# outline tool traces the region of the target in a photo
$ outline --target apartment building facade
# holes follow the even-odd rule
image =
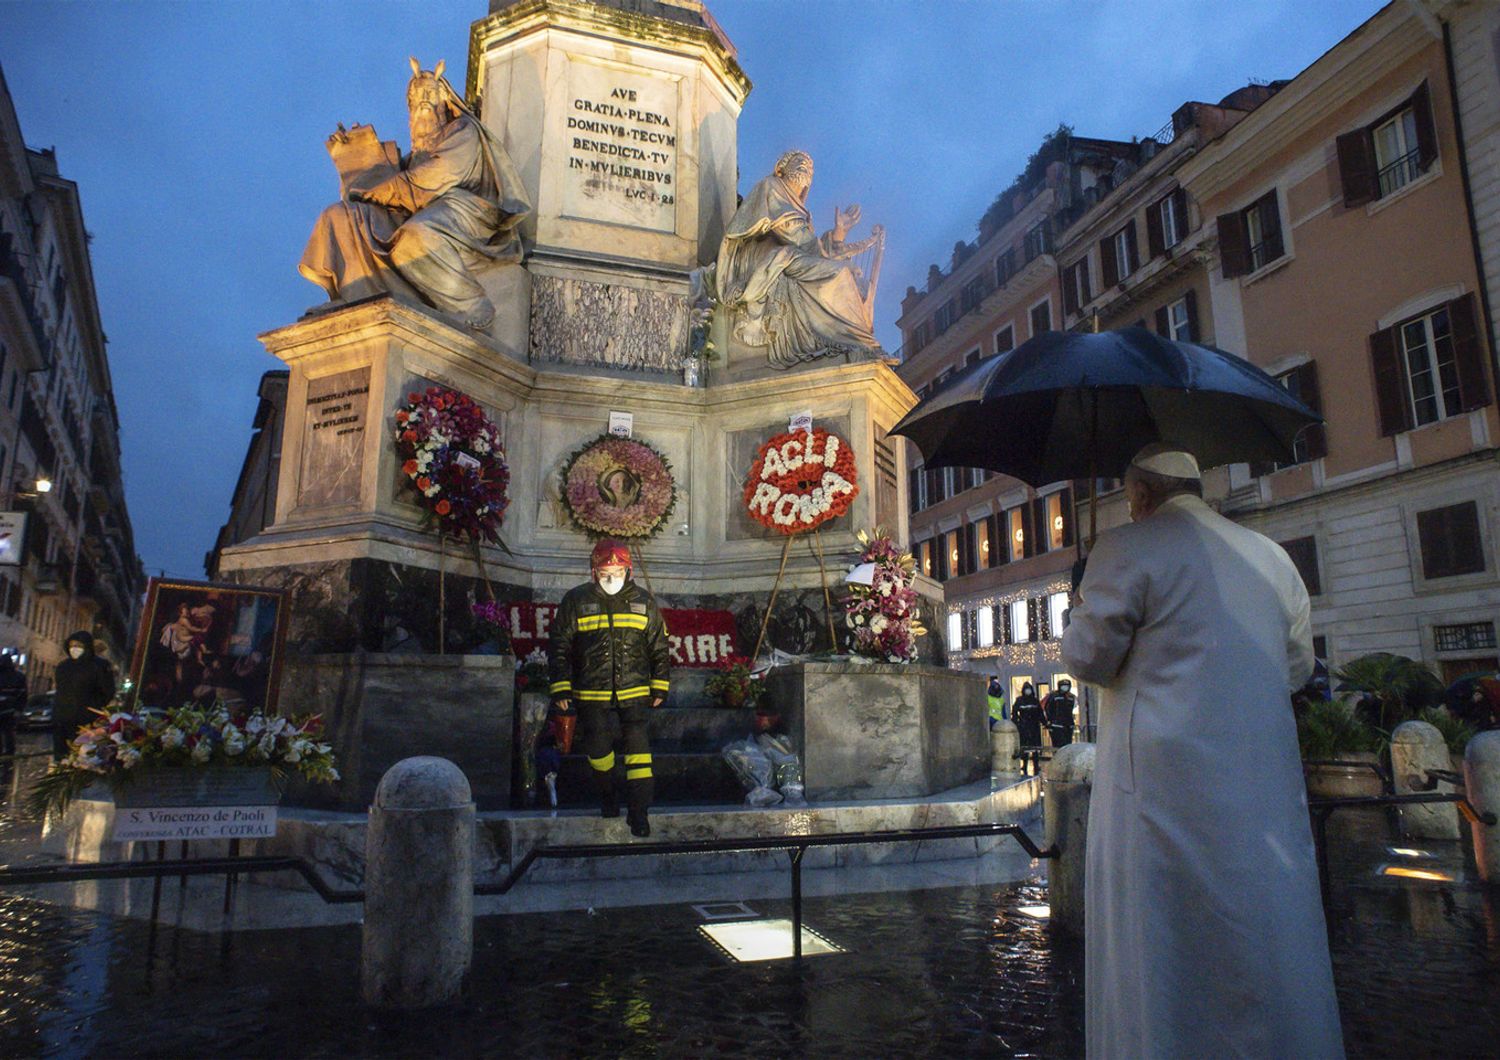
[[[1466,183],[1448,33],[1438,15],[1458,5],[1390,4],[1339,43],[1262,106],[1183,165],[1179,178],[1213,228],[1209,293],[1218,344],[1246,356],[1324,413],[1326,426],[1303,433],[1294,461],[1281,466],[1235,466],[1215,472],[1208,488],[1225,513],[1282,543],[1297,563],[1311,594],[1317,652],[1334,666],[1377,650],[1424,660],[1445,678],[1497,665],[1495,623],[1500,606],[1499,505],[1493,331]]]
[[[127,659],[144,585],[123,490],[118,419],[78,187],[60,173],[54,152],[27,149],[9,92],[0,75],[0,355],[0,649],[20,660],[34,693],[49,688],[67,636],[78,629],[94,632],[109,659],[120,667]]]
[[[1064,481],[1035,488],[1008,477],[971,469],[926,469],[914,447],[909,452],[910,541],[921,571],[944,585],[948,612],[942,630],[950,664],[1004,677],[1016,691],[1025,680],[1048,689],[1062,676],[1059,637],[1071,566],[1076,557],[1073,485]],[[1024,172],[980,220],[978,240],[957,245],[947,271],[932,265],[924,291],[908,288],[900,317],[905,357],[899,372],[921,397],[931,394],[964,368],[1009,350],[1037,334],[1063,327],[1063,298],[1056,247],[1075,220],[1109,190],[1122,163],[1131,164],[1143,150],[1138,144],[1078,137],[1062,127],[1044,141]]]

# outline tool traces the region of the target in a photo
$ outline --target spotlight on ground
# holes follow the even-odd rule
[[[727,956],[739,962],[749,962],[786,959],[793,957],[794,944],[793,927],[790,919],[762,919],[700,925],[698,930],[711,941]],[[802,952],[804,957],[844,952],[843,949],[804,925],[802,929]]]
[[[1018,911],[1024,915],[1039,920],[1050,918],[1050,905],[1044,904],[1033,904],[1031,905],[1022,905],[1017,907]]]

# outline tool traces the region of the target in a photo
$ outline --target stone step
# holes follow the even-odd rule
[[[652,810],[652,842],[893,830],[1004,822],[1022,824],[1036,842],[1041,843],[1040,777],[998,776],[925,798],[814,802],[802,807],[672,806]],[[596,810],[488,811],[477,816],[475,861],[476,879],[485,882],[503,880],[512,865],[537,846],[634,842],[623,819],[601,820]],[[247,841],[245,853],[298,855],[310,859],[336,887],[362,886],[366,823],[365,814],[284,808],[275,839]],[[787,853],[774,851],[537,861],[520,886],[545,885],[553,881],[627,879],[767,870],[786,872]],[[1012,838],[1002,837],[810,848],[803,864],[806,869],[971,859],[998,849],[1027,862],[1025,854]],[[293,888],[306,886],[291,873],[267,875],[262,882]]]
[[[652,711],[649,716],[649,728],[653,748],[718,753],[724,745],[753,734],[755,714],[754,710],[717,707],[677,707],[665,706]]]
[[[738,804],[743,801],[745,792],[729,765],[718,753],[685,753],[653,748],[654,800],[655,804]],[[559,783],[559,805],[565,807],[592,807],[598,803],[591,769],[584,755],[569,755],[564,757]]]

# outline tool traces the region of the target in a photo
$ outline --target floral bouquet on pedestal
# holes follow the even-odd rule
[[[472,604],[471,611],[479,625],[495,643],[502,654],[510,654],[511,646],[507,611],[503,605],[493,599]]]
[[[322,742],[322,715],[293,718],[266,715],[263,711],[237,712],[218,702],[208,707],[190,704],[165,712],[98,712],[98,720],[84,727],[70,744],[68,754],[37,781],[32,796],[34,810],[59,814],[90,785],[101,782],[115,792],[165,770],[265,767],[279,783],[289,766],[313,782],[336,782],[339,778],[330,744]]]
[[[762,680],[751,674],[747,660],[741,657],[730,657],[714,671],[705,684],[705,692],[716,699],[721,706],[732,708],[757,707],[766,690]]]
[[[910,663],[917,659],[916,639],[927,632],[917,619],[918,595],[912,587],[915,580],[915,562],[911,552],[901,549],[883,530],[877,529],[872,533],[862,530],[856,536],[863,547],[857,564],[851,568],[846,581],[850,594],[845,604],[846,619],[854,634],[854,653],[882,661],[896,663]]]

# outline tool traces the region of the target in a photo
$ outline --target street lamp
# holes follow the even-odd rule
[[[13,488],[13,496],[18,499],[33,500],[38,496],[50,492],[53,487],[53,481],[44,473],[37,475],[33,480],[29,469],[24,466],[18,466],[15,470],[15,482]]]

